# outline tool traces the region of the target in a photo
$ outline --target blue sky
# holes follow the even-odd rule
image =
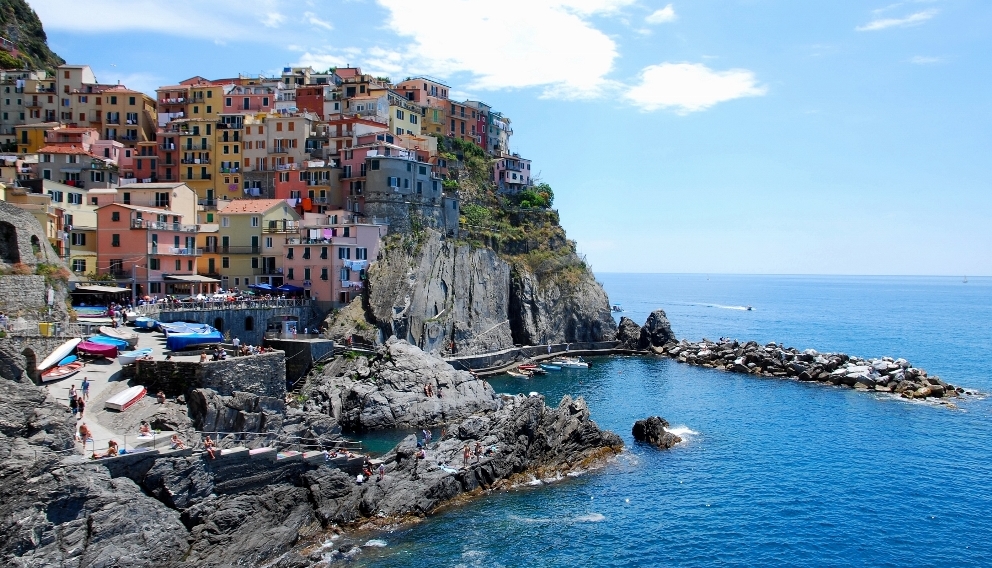
[[[91,64],[102,82],[118,81],[147,91],[195,75],[276,74],[284,65],[305,63],[320,68],[348,63],[396,79],[426,73],[448,81],[457,95],[481,99],[512,117],[514,150],[534,160],[535,171],[554,188],[563,223],[597,272],[656,272],[992,275],[992,3],[975,0],[840,1],[748,0],[435,0],[333,0],[329,1],[233,0],[155,2],[147,0],[28,0],[42,18],[52,47],[69,62]]]

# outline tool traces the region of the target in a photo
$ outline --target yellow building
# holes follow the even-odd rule
[[[224,112],[223,104],[224,102],[224,86],[212,84],[197,84],[191,86],[189,92],[189,98],[186,103],[187,113],[187,117],[195,119],[207,119],[216,121],[220,113]]]
[[[36,152],[47,145],[45,136],[47,131],[57,128],[61,125],[55,121],[50,123],[40,123],[16,126],[14,130],[17,143],[17,152],[21,154],[31,154]]]
[[[283,260],[285,256],[285,242],[288,235],[299,232],[301,218],[298,213],[282,199],[242,199],[230,202],[218,215],[220,219],[218,234],[219,243],[216,251],[220,259],[220,271],[223,288],[237,287],[242,289],[253,284],[266,283],[276,286],[283,284]]]

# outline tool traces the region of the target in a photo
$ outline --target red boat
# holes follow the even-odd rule
[[[85,365],[81,362],[78,361],[65,365],[54,367],[45,371],[41,375],[42,382],[49,382],[69,377],[76,374]]]
[[[116,346],[85,341],[78,344],[76,347],[77,352],[81,354],[87,354],[96,356],[100,356],[112,359],[117,357],[118,351]]]

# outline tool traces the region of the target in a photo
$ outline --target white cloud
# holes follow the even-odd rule
[[[648,24],[657,24],[675,21],[677,17],[672,4],[668,4],[663,8],[656,11],[649,15],[645,20]]]
[[[905,27],[919,25],[931,19],[940,12],[936,9],[930,9],[914,13],[902,18],[886,18],[876,19],[865,25],[857,27],[855,31],[874,31],[886,29],[892,27]]]
[[[465,72],[470,76],[466,89],[489,90],[534,87],[543,88],[546,94],[566,94],[572,98],[596,96],[607,84],[605,77],[611,70],[618,53],[614,40],[591,24],[588,17],[613,14],[636,0],[505,0],[497,11],[481,2],[465,2],[461,0],[436,0],[430,11],[431,25],[423,25],[423,5],[407,0],[378,0],[390,13],[385,27],[412,40],[399,58],[389,60],[411,74],[422,73],[446,77]]]
[[[629,89],[625,96],[629,100],[644,110],[673,109],[680,114],[704,110],[718,103],[743,97],[764,95],[767,91],[765,87],[758,85],[755,76],[751,71],[740,69],[725,71],[715,71],[701,64],[679,63],[664,63],[647,67],[642,71],[640,84]]]
[[[911,63],[919,65],[928,65],[933,64],[940,63],[944,60],[939,57],[917,56],[910,59]]]
[[[46,29],[88,34],[106,34],[110,32],[124,32],[133,33],[148,32],[216,41],[254,41],[266,35],[258,33],[260,23],[271,26],[284,23],[286,18],[279,9],[284,0],[212,0],[205,2],[198,0],[175,0],[165,3],[154,0],[87,0],[83,2],[67,2],[63,0],[31,0],[30,4],[42,20]],[[271,42],[276,43],[281,39],[274,36]],[[265,14],[260,21],[258,14]]]
[[[354,65],[355,61],[350,61],[341,55],[333,54],[323,54],[306,52],[301,57],[299,61],[292,66],[304,67],[309,66],[318,71],[323,71],[330,68],[343,67],[350,64]]]
[[[332,30],[333,28],[332,24],[325,20],[319,18],[317,14],[308,11],[304,13],[304,16],[309,23],[314,26],[323,28],[327,30]]]
[[[259,20],[265,27],[276,28],[280,26],[286,19],[286,17],[280,13],[276,12],[270,12],[266,14],[265,18]]]

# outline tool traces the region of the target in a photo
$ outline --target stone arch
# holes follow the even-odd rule
[[[0,259],[9,264],[15,264],[21,262],[16,229],[11,223],[4,221],[0,221]]]
[[[25,373],[33,382],[40,382],[40,376],[37,370],[37,358],[32,348],[25,348],[21,353],[25,359]]]
[[[225,322],[223,317],[218,317],[214,319],[213,325],[218,331],[223,333],[225,326]]]
[[[245,316],[244,327],[245,331],[253,331],[254,329],[254,320],[253,316],[247,316],[246,318]]]

